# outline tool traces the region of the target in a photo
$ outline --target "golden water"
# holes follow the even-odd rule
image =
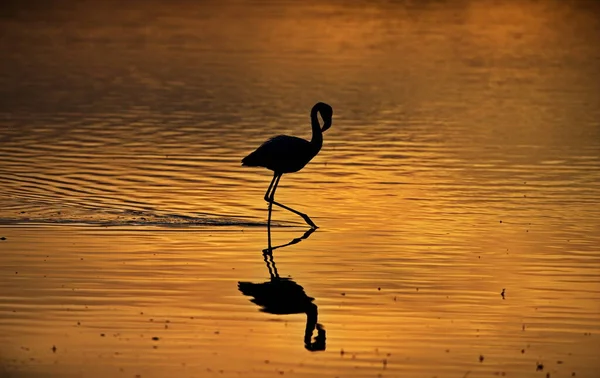
[[[597,376],[600,371],[600,204],[600,9],[594,2],[528,1],[368,2],[187,2],[62,1],[50,3],[10,2],[0,12],[0,237],[0,377],[187,377],[220,376],[376,377]],[[282,133],[310,138],[309,109],[319,100],[334,107],[334,121],[319,155],[299,173],[283,175],[276,199],[310,215],[320,228],[306,239],[272,252],[278,274],[300,285],[318,308],[318,321],[326,329],[326,351],[310,352],[304,347],[305,314],[276,315],[264,312],[238,290],[238,282],[268,283],[274,266],[265,264],[262,252],[267,246],[265,193],[271,172],[240,167],[240,160],[268,137]],[[273,244],[282,245],[302,236],[307,229],[301,219],[276,207],[274,213]]]

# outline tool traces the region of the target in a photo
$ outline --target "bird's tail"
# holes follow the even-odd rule
[[[255,152],[254,152],[242,159],[242,166],[258,166],[258,163],[257,158]]]

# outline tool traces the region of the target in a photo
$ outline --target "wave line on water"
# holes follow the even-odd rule
[[[103,226],[161,226],[176,227],[199,226],[232,226],[251,227],[266,226],[266,221],[260,221],[252,220],[241,217],[224,216],[213,214],[184,215],[180,214],[161,214],[154,212],[133,210],[113,211],[87,209],[67,210],[61,209],[29,209],[17,212],[14,216],[3,215],[0,219],[0,225],[38,224],[59,225],[68,225],[81,224]],[[272,223],[273,227],[294,227],[294,224]]]

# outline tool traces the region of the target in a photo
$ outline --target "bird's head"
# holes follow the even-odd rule
[[[320,102],[316,104],[315,105],[313,109],[314,109],[319,112],[324,123],[322,127],[322,132],[324,132],[331,127],[332,123],[333,110],[331,106],[325,103],[321,102]]]

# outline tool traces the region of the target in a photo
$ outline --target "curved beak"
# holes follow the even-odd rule
[[[322,132],[324,132],[331,127],[332,123],[332,118],[330,117],[328,118],[324,118],[324,123],[322,128]]]

